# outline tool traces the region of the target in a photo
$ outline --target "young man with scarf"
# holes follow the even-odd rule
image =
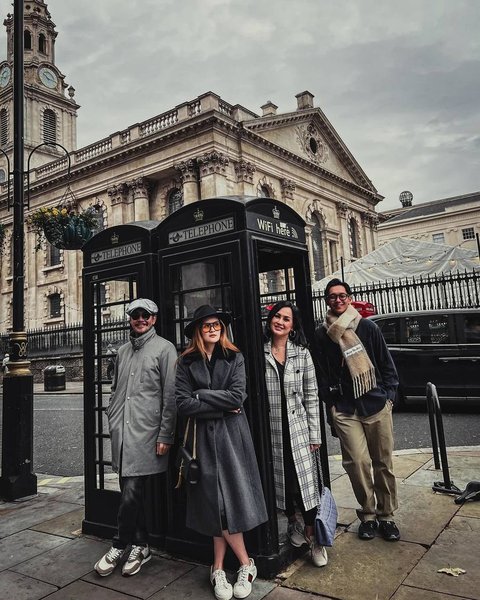
[[[350,285],[338,279],[331,279],[325,290],[325,298],[328,308],[325,321],[315,332],[317,358],[325,378],[321,390],[327,406],[327,417],[333,432],[340,440],[342,455],[342,463],[350,479],[355,496],[361,508],[356,511],[361,522],[358,531],[359,538],[365,540],[374,539],[377,527],[386,541],[399,541],[400,533],[393,519],[393,514],[398,505],[396,483],[393,471],[393,432],[392,409],[398,385],[398,378],[395,366],[380,330],[374,322],[363,318],[352,305]]]

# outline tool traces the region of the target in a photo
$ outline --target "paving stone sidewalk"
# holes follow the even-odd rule
[[[339,457],[330,457],[333,490],[339,510],[339,523],[334,547],[328,550],[329,564],[323,569],[314,568],[306,557],[300,558],[274,580],[256,580],[250,599],[255,600],[315,600],[326,598],[343,600],[480,600],[480,501],[456,506],[452,496],[432,493],[431,487],[434,481],[442,481],[442,471],[435,471],[431,453],[427,450],[408,450],[395,453],[395,471],[399,486],[399,508],[395,517],[402,534],[401,542],[387,542],[379,537],[367,542],[358,539],[354,497]],[[119,571],[106,578],[99,577],[91,568],[99,556],[109,548],[109,542],[81,534],[81,523],[84,512],[83,477],[53,477],[38,475],[38,496],[22,502],[0,503],[0,599],[29,600],[82,600],[173,599],[210,600],[214,597],[208,582],[209,566],[182,561],[157,551],[136,577],[122,578]],[[461,490],[470,480],[480,480],[480,447],[447,449],[451,477]],[[459,567],[467,572],[457,578],[437,571],[444,567]]]

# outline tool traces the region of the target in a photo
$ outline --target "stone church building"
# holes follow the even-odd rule
[[[59,68],[55,51],[56,27],[43,0],[25,0],[25,169],[30,171],[30,210],[58,205],[63,198],[81,208],[96,205],[100,211],[99,228],[141,220],[161,220],[183,205],[202,199],[239,194],[271,197],[292,206],[307,221],[307,238],[310,248],[312,279],[318,280],[338,269],[341,256],[348,262],[376,248],[377,225],[376,204],[383,199],[320,108],[314,106],[313,95],[307,91],[297,94],[290,112],[279,114],[273,101],[266,102],[258,113],[237,104],[231,104],[210,91],[143,122],[135,124],[80,149],[76,148],[76,116],[80,108],[75,99],[75,91]],[[61,251],[46,243],[36,252],[35,233],[27,230],[25,246],[25,300],[27,329],[45,328],[51,325],[81,321],[81,287],[82,251]],[[13,169],[13,16],[8,14],[4,22],[7,33],[7,58],[0,63],[0,150],[0,221],[6,228],[4,251],[0,266],[0,331],[5,333],[11,327],[12,277],[12,214],[7,205],[8,158]],[[275,291],[275,280],[265,281],[266,291]],[[69,158],[60,146],[38,146],[47,142],[61,144],[69,153]]]

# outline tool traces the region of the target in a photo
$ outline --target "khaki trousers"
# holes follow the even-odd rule
[[[393,520],[393,513],[398,508],[396,482],[393,470],[393,433],[392,404],[388,401],[383,409],[374,415],[363,417],[356,414],[350,415],[338,412],[332,406],[332,420],[340,442],[342,454],[342,464],[350,479],[355,496],[362,509],[357,509],[357,514],[361,521],[376,520]]]

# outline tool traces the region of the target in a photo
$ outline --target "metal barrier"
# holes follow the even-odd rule
[[[440,405],[436,387],[433,383],[428,382],[426,388],[426,396],[429,420],[432,443],[433,455],[435,469],[440,469],[439,454],[440,453],[444,481],[433,482],[432,491],[457,495],[463,492],[456,486],[450,478],[443,423]]]

